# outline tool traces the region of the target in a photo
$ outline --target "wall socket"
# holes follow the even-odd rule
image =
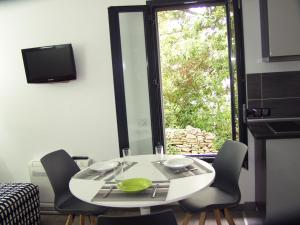
[[[247,118],[248,116],[257,117],[261,117],[270,116],[271,114],[271,108],[250,108],[252,109],[247,109]]]

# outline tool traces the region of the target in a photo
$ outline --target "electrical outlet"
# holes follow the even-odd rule
[[[269,108],[250,108],[252,109],[247,109],[247,116],[258,117],[266,116],[270,116],[271,114],[271,109]]]
[[[266,117],[264,116],[270,116],[271,114],[271,108],[262,108],[261,111],[262,116]]]

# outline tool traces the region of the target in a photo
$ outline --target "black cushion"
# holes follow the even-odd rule
[[[48,154],[44,156],[41,160],[41,162],[45,170],[55,194],[55,201],[54,203],[55,207],[59,212],[78,215],[80,214],[89,215],[100,215],[105,211],[106,207],[102,207],[82,201],[78,199],[70,193],[69,186],[69,181],[73,175],[80,171],[79,167],[77,165],[70,155],[66,151],[61,149]]]
[[[192,197],[182,201],[180,201],[180,205],[182,206],[185,211],[194,212],[198,212],[202,210],[204,210],[216,208],[221,208],[230,207],[236,205],[240,200],[240,195],[237,193],[228,193],[218,188],[214,187],[208,187],[204,189],[199,191],[192,195]]]
[[[71,194],[67,195],[66,195],[64,199],[63,199],[56,205],[55,206],[56,210],[67,214],[75,214],[80,215],[78,214],[87,215],[91,215],[96,216],[101,214],[106,211],[107,208],[84,202],[75,197]]]
[[[172,211],[170,210],[154,213],[148,215],[134,216],[121,216],[123,217],[115,216],[99,216],[97,222],[98,225],[177,225],[176,219]]]
[[[247,146],[240,142],[229,140],[227,140],[219,151],[214,161],[212,166],[214,167],[216,174],[215,180],[211,186],[197,192],[191,196],[187,199],[179,202],[183,209],[187,211],[193,212],[202,211],[207,209],[216,208],[224,208],[231,207],[237,204],[240,200],[241,196],[239,187],[238,183],[240,172],[245,155],[247,151]]]

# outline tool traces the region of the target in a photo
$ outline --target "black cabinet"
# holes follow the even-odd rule
[[[262,54],[263,60],[268,62],[300,60],[300,28],[299,24],[300,18],[300,0],[290,0],[286,1],[278,0],[260,0],[260,10],[262,49]]]
[[[297,225],[300,224],[300,200],[300,181],[299,176],[300,166],[299,162],[300,156],[300,132],[285,132],[281,133],[273,132],[266,123],[262,122],[248,124],[249,128],[254,138],[253,142],[254,146],[255,166],[255,201],[259,210],[263,213],[265,222],[266,225],[282,224],[293,224],[294,220],[297,220]]]

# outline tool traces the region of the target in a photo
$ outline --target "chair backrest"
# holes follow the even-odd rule
[[[102,215],[97,218],[97,224],[100,225],[177,225],[176,219],[172,211],[171,210],[168,210],[157,213],[149,214],[150,215],[132,216],[127,216],[123,217],[115,216],[108,216]]]
[[[49,179],[55,195],[55,204],[62,197],[69,193],[69,182],[72,176],[78,172],[80,170],[78,166],[68,153],[64,150],[61,149],[50,153],[41,158],[41,162],[44,168]]]
[[[228,192],[234,192],[238,191],[239,193],[239,188],[238,184],[240,173],[245,156],[247,152],[248,147],[242,143],[237,141],[227,140],[222,146],[213,162],[212,166],[214,167],[216,173],[215,182],[211,185],[221,189]]]

